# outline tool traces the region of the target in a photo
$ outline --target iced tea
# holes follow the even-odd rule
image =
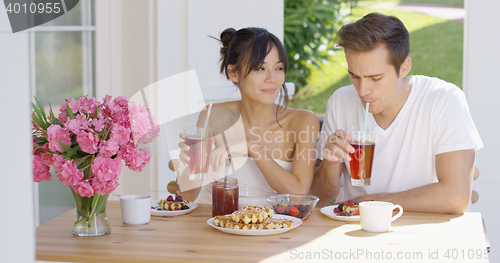
[[[189,146],[189,150],[185,152],[190,159],[188,162],[189,175],[189,179],[192,180],[204,179],[208,178],[208,174],[213,140],[213,136],[212,129],[210,128],[205,129],[197,127],[190,127],[184,128],[185,138],[185,144]]]
[[[230,214],[238,209],[239,189],[236,178],[227,178],[226,183],[223,179],[212,182],[212,216],[223,215]]]
[[[351,140],[349,142],[355,151],[352,153],[348,153],[351,159],[349,162],[351,178],[351,184],[354,186],[369,186],[371,183],[371,175],[374,155],[375,149],[375,145],[376,133],[372,132],[366,133],[364,136],[362,132],[352,132],[348,134],[351,136]]]
[[[208,173],[209,165],[211,150],[212,138],[207,139],[203,139],[199,137],[193,136],[186,136],[185,142],[190,148],[186,153],[190,158],[188,165],[190,174],[199,174]]]

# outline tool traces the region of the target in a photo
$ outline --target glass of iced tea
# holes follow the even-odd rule
[[[369,186],[371,181],[371,174],[374,155],[376,139],[377,139],[377,132],[357,132],[348,132],[351,138],[349,142],[355,150],[355,152],[349,154],[352,160],[349,162],[351,179],[351,184],[354,186]]]
[[[238,182],[236,178],[226,178],[226,180],[222,179],[212,182],[212,216],[224,215],[233,213],[234,211],[238,210],[239,192]]]
[[[189,179],[192,180],[204,179],[208,178],[208,174],[210,161],[210,156],[212,148],[213,138],[213,129],[210,127],[206,128],[206,129],[198,127],[184,127],[185,139],[185,143],[189,146],[189,150],[185,153],[190,159],[188,163],[189,175]]]

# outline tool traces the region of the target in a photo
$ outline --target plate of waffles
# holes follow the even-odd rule
[[[280,215],[273,215],[273,218],[267,218],[268,222],[256,223],[251,223],[247,224],[241,223],[233,223],[233,227],[237,227],[237,229],[225,227],[221,227],[220,224],[216,225],[213,222],[217,223],[217,217],[214,217],[207,220],[208,225],[222,232],[237,235],[272,235],[284,233],[289,231],[301,225],[303,220],[290,216]],[[265,228],[267,223],[273,220],[276,222],[274,225],[279,225],[281,224],[280,228],[271,228],[267,225],[270,228]],[[283,227],[283,223],[280,222],[287,222],[288,226]],[[252,229],[240,229],[240,227],[248,227]],[[290,222],[284,221],[289,220]],[[226,215],[228,217],[230,216]]]
[[[328,217],[335,220],[351,222],[359,222],[360,220],[360,216],[358,215],[349,215],[351,214],[345,212],[337,213],[334,212],[334,208],[338,207],[335,205],[333,206],[329,206],[321,208],[320,211],[322,213]]]
[[[287,232],[301,225],[303,220],[290,216],[274,214],[274,210],[270,207],[266,206],[247,206],[242,209],[236,211],[231,214],[219,216],[216,216],[207,220],[208,224],[218,230],[226,233],[238,235],[272,235]]]
[[[152,201],[151,214],[153,216],[174,216],[183,215],[189,213],[198,207],[198,204],[191,202],[185,201],[176,203],[180,205],[174,205],[173,201],[171,205],[178,206],[188,205],[189,207],[188,209],[178,210],[167,210],[163,208],[159,205],[159,200],[154,200],[156,201]]]

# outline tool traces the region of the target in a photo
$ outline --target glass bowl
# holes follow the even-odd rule
[[[238,209],[242,209],[243,207],[251,205],[254,206],[269,206],[269,204],[266,199],[266,197],[276,195],[277,193],[276,191],[271,189],[255,188],[240,188],[239,190],[239,194]]]
[[[296,194],[277,194],[279,195],[268,196],[266,199],[273,208],[276,214],[279,214],[293,216],[302,220],[306,220],[310,216],[313,209],[316,205],[320,198],[312,195]]]

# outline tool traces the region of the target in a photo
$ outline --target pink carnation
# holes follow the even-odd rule
[[[107,182],[114,181],[118,180],[122,168],[122,164],[119,159],[115,159],[100,157],[96,157],[91,167],[93,173],[96,179],[102,182]]]
[[[77,133],[82,129],[87,129],[91,127],[91,122],[87,121],[85,115],[78,115],[74,118],[76,119],[68,119],[68,120],[65,125],[69,130],[76,134]]]
[[[98,156],[108,158],[114,155],[118,152],[119,147],[118,143],[113,140],[110,140],[106,141],[101,141],[100,145],[99,146],[99,152]]]
[[[62,166],[66,163],[67,159],[66,161],[63,156],[58,154],[53,154],[51,160],[52,158],[52,164],[56,173],[60,173],[62,170]]]
[[[43,160],[46,165],[52,165],[53,163],[52,159],[52,155],[46,152],[41,150],[38,150],[34,152],[34,155],[36,155],[40,156],[42,160]]]
[[[128,107],[129,114],[130,124],[132,131],[132,138],[134,142],[141,143],[149,143],[155,139],[159,132],[159,125],[155,121],[151,115],[149,110],[144,107],[133,102],[129,102]]]
[[[81,96],[79,100],[76,100],[72,98],[68,103],[68,105],[71,110],[75,115],[79,112],[82,107],[81,102]]]
[[[44,161],[40,155],[35,154],[34,156],[33,154],[33,169],[34,181],[36,182],[40,182],[44,180],[49,181],[53,180],[52,179],[50,172],[50,168]]]
[[[66,160],[62,167],[61,173],[57,175],[57,176],[62,183],[66,186],[73,186],[77,184],[82,180],[84,176],[82,172],[76,166],[72,161]]]
[[[64,150],[60,145],[58,141],[68,146],[68,147],[71,146],[71,140],[69,132],[67,129],[63,129],[61,126],[52,124],[47,129],[47,137],[48,135],[49,146],[48,146],[50,150],[56,152],[54,151],[64,152]]]
[[[124,160],[127,167],[136,172],[140,172],[145,165],[150,161],[151,157],[150,153],[150,149],[147,147],[143,149],[138,150],[132,146],[128,145],[126,145],[121,147],[118,153],[119,157],[123,159]]]
[[[116,124],[112,126],[111,133],[110,137],[112,141],[113,140],[119,144],[117,145],[123,145],[127,144],[130,140],[130,133],[131,133],[130,129],[129,129],[117,124]]]
[[[110,193],[115,190],[118,185],[117,181],[121,172],[122,166],[122,162],[118,159],[114,159],[101,157],[97,157],[91,167],[94,177],[91,183],[94,191],[101,195],[105,195]]]
[[[96,107],[98,106],[98,103],[96,99],[94,98],[87,99],[86,97],[80,97],[80,101],[81,105],[83,111],[92,116],[94,115]]]
[[[128,102],[125,96],[118,96],[120,97],[116,97],[113,101],[109,102],[108,107],[109,113],[114,122],[126,128],[129,128],[130,124],[129,125],[128,106]]]
[[[114,191],[117,187],[119,185],[117,181],[104,182],[94,179],[91,184],[95,192],[99,194],[100,195],[106,195]]]
[[[60,121],[65,122],[68,120],[66,107],[67,107],[65,102],[63,102],[62,104],[61,102],[60,110],[61,112],[59,113],[58,118]]]
[[[96,118],[98,119],[92,119],[91,123],[94,127],[94,130],[97,132],[103,131],[106,125],[107,120],[103,118],[103,119]]]
[[[160,129],[159,125],[156,123],[154,123],[154,125],[152,128],[152,129],[142,136],[138,142],[138,143],[145,144],[152,142],[155,140],[159,133]]]
[[[90,183],[87,180],[83,180],[81,181],[72,187],[75,193],[83,197],[92,197],[94,194],[94,190]]]
[[[97,146],[99,142],[99,137],[90,132],[80,131],[77,135],[76,140],[80,146],[81,150],[87,153],[92,154],[96,153],[98,149],[97,150]]]
[[[129,103],[126,97],[124,96],[119,96],[114,99],[114,100],[109,103],[110,108],[115,112],[120,111],[127,107],[128,103]]]

